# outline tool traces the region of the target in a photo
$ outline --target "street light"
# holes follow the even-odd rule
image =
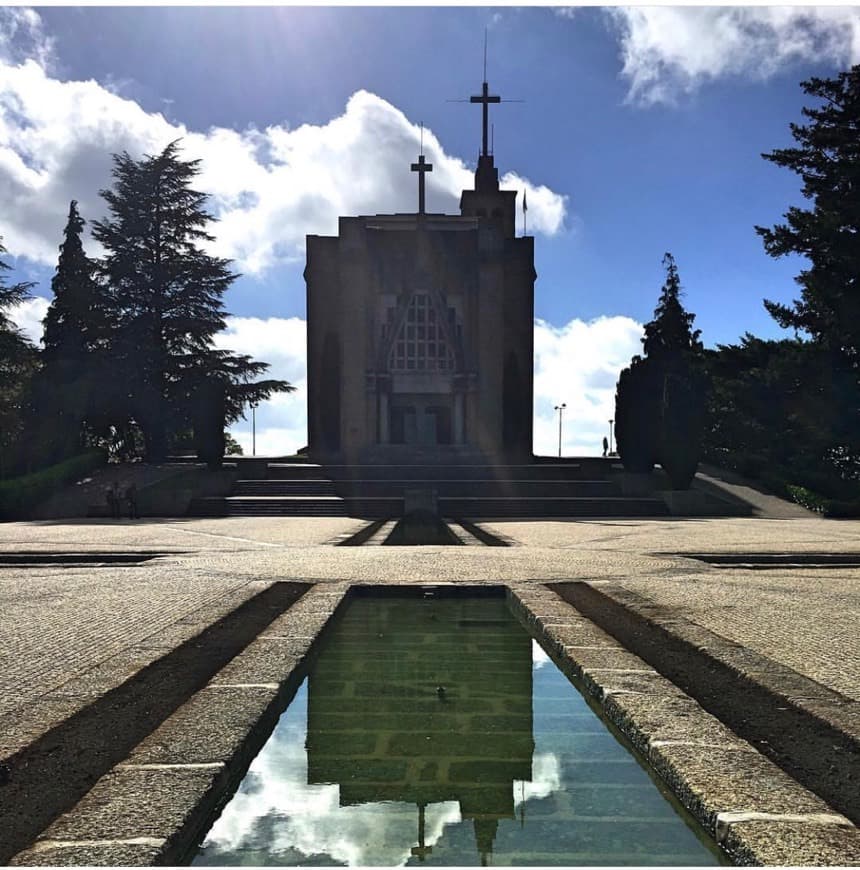
[[[251,409],[252,423],[252,456],[256,456],[256,428],[255,417],[256,403],[252,402],[250,404]]]
[[[554,406],[554,410],[559,411],[559,431],[558,454],[559,458],[561,457],[562,441],[562,419],[563,411],[566,407],[566,403],[562,403],[559,405]]]
[[[609,454],[611,455],[613,451],[613,432],[612,428],[613,424],[613,419],[609,419]]]

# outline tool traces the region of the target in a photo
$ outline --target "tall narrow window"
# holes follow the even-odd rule
[[[405,320],[393,344],[389,360],[390,370],[395,371],[453,371],[455,364],[454,356],[437,321],[436,311],[428,294],[419,293],[414,295],[410,301]]]

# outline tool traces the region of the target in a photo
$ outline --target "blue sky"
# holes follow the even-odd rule
[[[303,386],[304,233],[335,233],[337,214],[415,209],[415,180],[408,170],[423,122],[427,152],[435,166],[428,195],[432,210],[456,211],[456,193],[468,181],[481,139],[478,107],[448,101],[480,90],[483,31],[488,28],[490,89],[517,102],[493,108],[496,163],[514,189],[529,189],[529,230],[536,234],[536,448],[549,452],[555,440],[552,402],[567,401],[570,409],[565,452],[593,452],[606,427],[617,369],[637,350],[639,325],[651,316],[663,278],[662,254],[672,251],[705,345],[736,341],[745,330],[767,338],[782,334],[762,307],[762,297],[790,301],[800,261],[767,258],[753,227],[773,224],[799,196],[798,179],[760,158],[761,152],[791,144],[789,122],[801,120],[801,78],[832,74],[860,59],[860,9],[755,7],[505,8],[58,8],[0,10],[0,193],[12,206],[0,213],[0,228],[17,274],[40,282],[35,292],[46,298],[68,202],[74,196],[88,219],[104,216],[97,190],[109,184],[110,151],[154,152],[181,134],[188,155],[204,159],[200,188],[213,192],[218,252],[233,256],[244,273],[225,299],[234,319],[222,342],[270,359],[276,371]],[[303,442],[303,393],[259,411],[260,448],[279,453]],[[27,326],[44,307],[38,300],[20,313]],[[246,442],[244,423],[235,432]]]

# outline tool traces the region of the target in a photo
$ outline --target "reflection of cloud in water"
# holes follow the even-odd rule
[[[402,866],[409,860],[411,847],[417,844],[418,812],[416,805],[390,802],[339,807],[339,788],[336,784],[312,785],[307,784],[307,756],[304,748],[307,735],[307,686],[306,682],[300,689],[272,736],[252,763],[242,785],[206,837],[203,846],[207,863],[236,864],[239,851],[262,851],[274,858],[279,854],[299,860],[303,857],[328,856],[331,863],[370,866]],[[445,825],[461,821],[458,802],[445,802],[427,806],[425,818],[425,845],[432,846],[441,838]]]
[[[550,659],[546,652],[543,650],[537,641],[533,639],[532,642],[532,655],[533,669],[538,670],[550,663]]]
[[[532,781],[514,781],[513,793],[516,808],[522,803],[532,798],[543,798],[561,789],[561,771],[559,759],[555,753],[534,753],[532,761]]]

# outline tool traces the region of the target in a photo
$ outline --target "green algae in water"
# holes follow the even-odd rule
[[[514,618],[501,598],[418,600],[386,597],[355,599],[323,641],[317,661],[193,859],[195,865],[528,865],[712,865],[726,863],[684,812],[679,811]]]

